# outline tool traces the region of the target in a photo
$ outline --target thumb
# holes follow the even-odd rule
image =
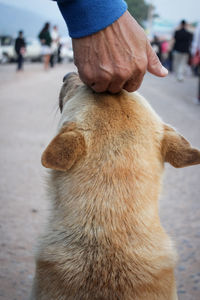
[[[155,52],[149,43],[148,45],[147,43],[147,51],[148,63],[147,70],[154,75],[159,77],[163,77],[167,76],[168,72],[168,70],[163,66],[162,65]]]

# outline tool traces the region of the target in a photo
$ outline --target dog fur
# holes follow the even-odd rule
[[[200,163],[200,151],[191,147],[189,143],[171,127],[163,123],[144,98],[137,93],[128,93],[124,91],[116,95],[104,93],[98,94],[82,84],[76,74],[71,74],[65,81],[60,94],[60,106],[62,113],[57,135],[42,154],[42,164],[50,169],[48,181],[49,197],[52,207],[47,228],[40,241],[36,259],[36,271],[31,299],[36,300],[173,300],[177,299],[174,271],[176,260],[176,254],[171,241],[160,224],[158,213],[158,200],[165,161],[176,167],[183,167]]]

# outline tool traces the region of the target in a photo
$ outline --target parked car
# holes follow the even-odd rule
[[[41,51],[41,46],[38,40],[33,38],[28,38],[26,41],[26,46],[25,59],[33,61],[41,61],[41,56],[42,58]]]
[[[74,58],[73,57],[73,52],[71,38],[65,37],[64,37],[60,39],[60,42],[62,46],[61,47],[61,58],[64,59],[69,60],[67,61],[72,62]]]
[[[0,62],[2,63],[6,63],[11,61],[15,59],[14,41],[14,39],[10,36],[0,36]]]
[[[74,61],[73,60],[73,52],[72,47],[67,47],[66,45],[62,45],[61,52],[61,57],[64,59],[66,59],[70,62]]]
[[[0,63],[4,63],[16,61],[17,55],[16,57],[15,46],[15,40],[13,37],[9,36],[0,36]],[[25,59],[27,60],[36,61],[40,61],[41,59],[41,46],[38,40],[33,38],[29,38],[27,39],[26,40],[26,46]]]

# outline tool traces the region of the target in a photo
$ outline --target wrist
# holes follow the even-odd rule
[[[58,0],[58,5],[60,10],[67,25],[69,32],[70,37],[75,38],[79,38],[87,36],[97,32],[105,28],[110,25],[120,17],[122,16],[127,9],[127,5],[124,0],[114,0],[110,1],[108,0],[75,0],[73,1],[65,1],[59,2]]]

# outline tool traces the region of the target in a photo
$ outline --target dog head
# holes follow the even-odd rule
[[[51,142],[42,155],[42,163],[45,167],[61,171],[67,171],[81,161],[88,165],[98,163],[103,160],[104,163],[121,166],[125,165],[142,170],[142,165],[146,172],[150,168],[156,171],[162,169],[163,163],[166,162],[177,168],[198,164],[200,164],[200,151],[192,147],[187,140],[183,137],[173,128],[163,123],[144,98],[137,93],[128,93],[124,91],[116,95],[111,95],[107,93],[97,94],[83,84],[74,72],[65,77],[63,86],[60,93],[59,102],[60,109],[62,113],[57,135]]]

